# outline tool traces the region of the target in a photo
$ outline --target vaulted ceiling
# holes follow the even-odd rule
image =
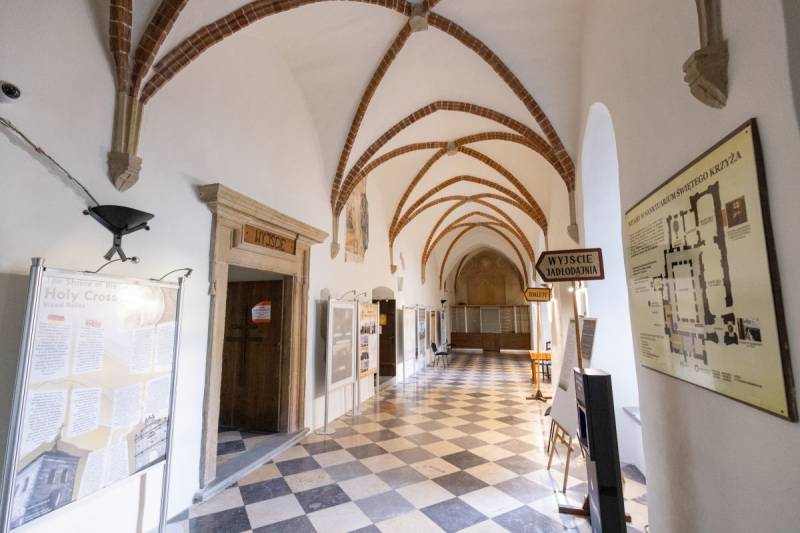
[[[117,68],[119,82],[143,105],[208,48],[225,38],[265,39],[282,54],[306,100],[317,129],[324,167],[330,176],[330,199],[337,241],[339,217],[353,187],[366,178],[369,197],[379,195],[386,212],[386,237],[392,244],[405,231],[427,244],[419,261],[424,266],[434,247],[444,276],[480,240],[503,251],[523,271],[531,270],[532,256],[553,232],[566,233],[565,223],[555,227],[548,222],[554,210],[569,211],[575,180],[573,156],[577,151],[580,39],[584,2],[577,0],[430,0],[416,4],[402,0],[262,0],[249,3],[235,0],[167,0],[136,2],[133,14],[133,35],[149,34],[146,50],[129,49],[134,70],[128,79]],[[112,0],[111,46],[118,58],[126,43],[115,36],[115,16],[129,7],[132,0]],[[413,31],[417,24],[427,25],[427,29]]]

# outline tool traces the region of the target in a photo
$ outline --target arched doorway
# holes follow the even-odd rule
[[[396,307],[395,295],[393,290],[384,286],[372,288],[372,302],[379,304],[379,323],[380,327],[379,344],[379,374],[382,381],[390,379],[396,375],[397,360]]]
[[[603,281],[589,282],[588,287],[591,315],[598,319],[592,366],[609,372],[612,376],[620,457],[623,462],[633,464],[644,473],[645,466],[638,409],[639,401],[635,358],[631,330],[622,239],[622,215],[620,198],[619,171],[616,140],[611,114],[603,103],[595,103],[590,107],[585,130],[580,163],[582,183],[585,244],[589,247],[599,247],[603,249],[605,276]]]

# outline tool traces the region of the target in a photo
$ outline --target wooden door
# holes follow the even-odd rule
[[[372,303],[379,303],[379,310],[380,322],[382,325],[382,331],[379,337],[379,352],[380,372],[381,376],[396,376],[396,304],[395,300],[376,300]]]
[[[274,281],[232,282],[228,284],[220,409],[220,426],[256,432],[277,432],[279,428],[281,377],[283,280]],[[264,301],[271,302],[271,318],[269,323],[253,323],[251,312],[255,305]]]

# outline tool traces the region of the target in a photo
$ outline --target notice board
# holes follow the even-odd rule
[[[403,367],[404,376],[411,373],[407,370],[406,365],[412,365],[417,353],[417,309],[414,307],[404,307],[402,314],[403,321],[402,326],[403,341],[402,346]]]
[[[797,421],[794,386],[766,193],[766,185],[757,126],[750,120],[634,206],[625,214],[624,235],[629,280],[632,326],[637,357],[643,366],[740,401],[789,420]]]
[[[573,435],[577,432],[578,426],[577,403],[576,399],[573,369],[578,366],[577,344],[574,319],[570,319],[566,340],[564,344],[562,362],[558,384],[555,390],[551,411],[551,416],[569,435]],[[580,317],[581,333],[581,350],[584,366],[588,367],[591,363],[592,353],[597,323],[597,319]]]
[[[329,389],[334,390],[340,387],[353,384],[356,378],[356,339],[357,307],[356,302],[331,299],[329,303],[328,318],[328,328],[326,378]]]
[[[47,268],[32,269],[26,325],[16,389],[4,483],[6,528],[12,530],[165,460],[168,443],[180,294],[179,284],[130,279]]]
[[[379,305],[370,303],[359,303],[359,343],[358,347],[359,367],[359,375],[363,377],[377,373],[379,364],[379,346],[378,342],[379,330],[378,322],[379,310]]]

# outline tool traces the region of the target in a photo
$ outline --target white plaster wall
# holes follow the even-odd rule
[[[586,17],[582,109],[598,101],[607,105],[614,119],[619,155],[622,210],[626,210],[679,169],[750,117],[757,117],[763,143],[770,205],[795,379],[800,368],[800,333],[795,326],[800,322],[800,242],[796,234],[800,221],[797,205],[800,192],[797,170],[800,165],[798,126],[787,63],[786,27],[797,29],[797,15],[785,24],[781,0],[722,0],[723,28],[729,41],[731,90],[727,108],[718,112],[695,101],[682,80],[681,64],[699,46],[694,3],[650,0],[599,0],[592,2]],[[780,532],[797,531],[800,515],[796,491],[800,481],[800,426],[676,379],[637,367],[648,474],[648,499],[651,529],[654,533]]]
[[[208,267],[211,214],[196,196],[195,186],[218,181],[302,221],[327,230],[330,226],[330,171],[323,168],[315,124],[289,70],[270,44],[249,31],[214,47],[168,84],[147,106],[140,150],[144,162],[141,181],[126,194],[115,191],[106,177],[106,158],[111,136],[114,90],[105,41],[96,21],[106,16],[106,6],[96,2],[29,2],[13,0],[4,3],[0,24],[0,63],[3,77],[20,85],[24,96],[17,104],[0,106],[0,113],[13,121],[84,182],[102,203],[118,203],[155,213],[151,231],[124,237],[125,251],[142,257],[140,265],[111,265],[107,273],[151,278],[177,267],[193,267],[194,273],[187,286],[179,378],[174,471],[169,510],[172,515],[187,507],[198,486],[209,303]],[[44,256],[49,265],[80,270],[99,266],[112,237],[81,212],[86,203],[54,174],[5,135],[0,135],[0,251],[0,334],[0,424],[7,421],[29,263],[32,256]],[[313,248],[308,333],[307,425],[316,425],[320,408],[315,368],[322,344],[317,325],[319,301],[324,288],[335,296],[352,289],[368,291],[378,285],[397,286],[388,269],[385,222],[376,214],[382,207],[373,203],[373,225],[371,247],[364,265],[345,264],[342,256],[331,262],[328,242]],[[137,526],[138,476],[34,523],[26,531],[134,531]],[[399,304],[438,305],[439,294],[434,282],[421,287],[418,272],[407,272]],[[148,501],[144,526],[154,525],[159,473],[147,477]],[[412,237],[400,244],[407,257],[418,257],[420,245]],[[344,412],[343,402],[333,403],[332,417]]]
[[[639,402],[636,375],[636,366],[630,324],[630,313],[627,305],[620,305],[627,294],[627,287],[622,238],[618,160],[613,121],[607,109],[601,103],[595,103],[588,110],[579,165],[582,188],[584,243],[589,248],[600,247],[603,251],[605,280],[588,282],[588,295],[591,303],[588,315],[598,319],[591,366],[611,373],[620,460],[637,466],[642,472],[646,472],[640,424],[622,409],[626,407],[638,407]]]

